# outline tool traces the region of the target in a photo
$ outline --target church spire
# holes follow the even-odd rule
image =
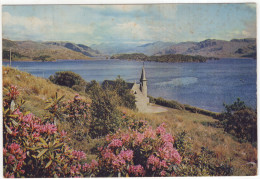
[[[144,65],[144,61],[143,64],[143,66],[141,75],[140,82],[145,81],[147,81],[145,73]]]

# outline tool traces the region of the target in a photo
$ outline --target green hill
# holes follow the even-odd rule
[[[94,50],[87,46],[80,44],[76,44],[69,42],[46,42],[24,41],[13,41],[6,39],[2,39],[3,45],[3,59],[8,61],[9,57],[9,51],[11,47],[12,53],[12,58],[13,60],[22,61],[29,61],[33,60],[44,61],[51,61],[59,59],[89,59],[92,57],[99,56],[100,54],[99,52]]]

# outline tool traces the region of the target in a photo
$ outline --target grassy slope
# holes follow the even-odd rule
[[[65,100],[69,100],[73,98],[77,92],[69,88],[60,86],[54,84],[48,80],[43,78],[37,77],[25,72],[22,72],[16,69],[8,67],[3,67],[3,87],[7,87],[11,85],[11,84],[17,86],[22,97],[26,102],[24,105],[25,109],[30,111],[37,115],[41,116],[44,115],[45,111],[43,110],[46,106],[45,102],[49,99],[55,97],[57,92],[59,97],[60,96],[65,95]],[[91,101],[88,97],[84,97],[86,100]]]
[[[23,61],[29,61],[36,57],[47,55],[56,60],[59,59],[89,59],[91,58],[79,52],[74,51],[66,48],[62,46],[50,45],[48,45],[36,42],[30,41],[24,41],[16,42],[4,39],[3,40],[3,49],[7,50],[8,52],[10,47],[12,48],[12,52],[16,52],[27,57],[17,58],[12,60]],[[4,60],[9,60],[7,59],[6,59]]]
[[[128,113],[127,114],[136,118],[147,120],[153,127],[156,127],[164,121],[167,125],[167,130],[174,135],[184,130],[188,133],[189,138],[193,145],[193,150],[199,152],[202,146],[207,147],[215,152],[219,160],[225,160],[223,159],[233,158],[232,164],[235,168],[234,175],[255,175],[257,170],[256,166],[251,166],[246,163],[251,162],[257,162],[257,150],[250,143],[240,143],[235,141],[233,137],[224,132],[223,129],[202,125],[202,122],[212,122],[216,119],[203,115],[189,112],[184,110],[168,109],[168,112],[159,114],[141,114],[125,108],[120,108]],[[45,100],[55,96],[57,90],[59,96],[66,95],[65,99],[72,99],[76,92],[68,88],[55,85],[48,80],[30,75],[30,74],[7,67],[3,67],[3,87],[7,87],[11,84],[16,85],[20,89],[21,95],[27,102],[25,104],[25,109],[30,111],[39,116],[44,115]],[[68,131],[72,139],[70,143],[76,149],[85,151],[88,154],[89,160],[96,157],[91,153],[91,149],[97,144],[103,142],[103,139],[85,139],[82,141],[73,140],[72,130],[70,124],[63,123],[59,126],[67,131]],[[84,98],[88,101],[91,99],[85,96]]]

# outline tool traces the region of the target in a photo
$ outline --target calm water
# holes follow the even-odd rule
[[[221,112],[223,109],[223,102],[229,104],[234,102],[239,97],[248,105],[256,109],[256,60],[248,59],[222,59],[217,61],[211,60],[206,63],[165,63],[147,62],[145,63],[146,75],[148,82],[148,94],[155,97],[162,97],[168,99],[176,100],[184,104],[188,104],[212,111]],[[34,75],[46,78],[58,71],[72,71],[78,73],[87,81],[96,80],[100,82],[106,79],[114,79],[119,75],[124,79],[129,82],[139,81],[141,73],[142,62],[132,61],[110,60],[102,60],[84,61],[79,60],[75,61],[39,62],[13,62],[12,65],[20,70],[28,72]],[[8,65],[8,62],[3,62],[3,65]]]

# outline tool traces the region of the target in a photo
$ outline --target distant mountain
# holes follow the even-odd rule
[[[67,59],[90,59],[90,57],[99,56],[100,54],[98,51],[94,50],[87,46],[80,44],[76,44],[69,42],[46,42],[24,41],[13,41],[6,39],[2,39],[3,45],[3,58],[9,59],[6,57],[10,54],[7,53],[11,47],[12,53],[12,58],[15,60],[46,60]]]
[[[69,42],[43,42],[43,44],[50,45],[52,45],[64,47],[68,49],[72,50],[76,52],[79,52],[87,56],[91,57],[100,56],[101,54],[98,50],[94,50],[91,48],[85,45],[81,44],[77,44]]]
[[[136,47],[136,44],[119,43],[103,43],[99,44],[94,44],[90,46],[93,49],[97,50],[103,54],[108,55],[116,54],[119,53],[123,53],[131,51]]]
[[[250,38],[246,39],[235,39],[228,41],[212,39],[208,39],[200,42],[184,42],[173,45],[162,50],[156,53],[155,54],[155,55],[176,54],[195,55],[199,55],[207,57],[216,57],[220,58],[227,57],[245,57],[256,58],[256,39]]]
[[[166,42],[156,41],[158,42],[144,44],[142,45],[135,44],[119,43],[104,43],[91,45],[91,48],[95,49],[103,53],[103,54],[110,55],[122,53],[142,53],[146,55],[152,55],[155,53],[159,52],[159,51],[171,46],[175,44],[175,43],[170,42]]]

